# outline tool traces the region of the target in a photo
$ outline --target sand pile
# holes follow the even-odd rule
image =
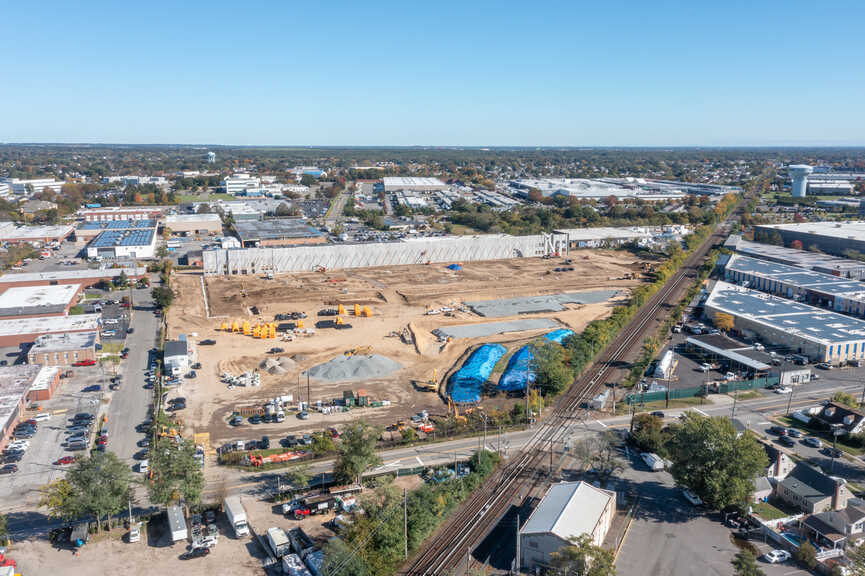
[[[384,356],[378,355],[356,355],[348,356],[342,355],[322,364],[312,367],[309,371],[310,377],[317,380],[322,380],[331,382],[361,380],[385,377],[402,368],[401,364]]]

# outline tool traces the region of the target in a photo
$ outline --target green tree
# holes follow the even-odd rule
[[[663,419],[648,413],[640,413],[635,416],[633,420],[633,430],[631,438],[637,447],[642,451],[647,452],[652,452],[661,455],[666,455],[666,450],[665,443],[666,439],[663,430]]]
[[[336,445],[330,435],[325,432],[320,432],[312,435],[313,442],[312,447],[315,454],[323,454],[335,451],[336,449]]]
[[[303,463],[295,466],[288,470],[285,475],[285,479],[296,489],[305,489],[309,482],[311,475],[310,469],[308,464]]]
[[[852,576],[865,576],[865,545],[855,546],[848,546],[845,550],[846,555],[850,561],[850,565],[849,567],[852,573]]]
[[[53,516],[72,519],[85,515],[92,515],[99,519],[119,512],[125,509],[131,496],[130,487],[131,472],[129,467],[112,452],[96,452],[89,457],[80,460],[68,472],[65,479],[51,484],[44,489],[41,504],[47,506]]]
[[[151,293],[155,303],[158,307],[163,309],[167,308],[172,304],[174,297],[173,291],[168,286],[159,286],[152,288]]]
[[[562,548],[551,556],[551,564],[552,574],[559,576],[615,576],[616,572],[614,562],[613,552],[594,544],[588,534],[583,534],[571,540],[572,544]]]
[[[177,442],[168,438],[162,438],[151,452],[150,468],[152,476],[149,483],[149,492],[152,501],[166,506],[182,498],[189,505],[199,503],[204,486],[204,477],[199,463],[195,458],[195,447],[193,443],[188,441]]]
[[[342,433],[338,458],[334,470],[335,475],[341,482],[359,482],[362,474],[367,470],[380,464],[381,460],[375,450],[377,441],[380,435],[380,431],[363,420],[351,423]]]
[[[817,553],[815,547],[809,542],[804,540],[797,550],[795,556],[796,560],[802,565],[810,569],[814,569],[817,564]]]
[[[855,409],[859,409],[859,403],[854,396],[850,394],[843,391],[839,391],[832,397],[832,401]]]
[[[303,174],[300,183],[303,185],[307,186],[311,186],[317,183],[317,181],[315,177],[309,174]]]
[[[735,569],[735,576],[764,576],[765,574],[758,564],[754,553],[747,549],[742,549],[737,553],[732,561],[732,563]]]
[[[155,252],[155,256],[160,259],[168,257],[170,253],[166,245],[161,245],[156,248]]]
[[[560,344],[552,342],[532,344],[530,351],[536,376],[534,385],[545,395],[555,396],[565,390],[570,384],[573,378],[572,373],[566,362],[566,354],[564,349]]]
[[[0,543],[6,545],[8,542],[8,538],[9,534],[8,530],[7,517],[4,515],[0,514]]]
[[[114,278],[113,282],[116,287],[120,288],[124,288],[128,286],[129,279],[125,272],[126,271],[121,271],[119,275]]]
[[[707,417],[686,411],[680,424],[675,428],[669,446],[669,454],[673,462],[672,474],[677,483],[692,490],[705,502],[714,508],[721,509],[731,505],[742,506],[751,500],[754,479],[767,467],[768,461],[764,450],[751,434],[738,435],[730,420],[722,417]]]

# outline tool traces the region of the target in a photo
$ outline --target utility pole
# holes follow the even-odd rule
[[[528,357],[527,359],[525,375],[526,379],[525,407],[526,421],[526,427],[530,428],[531,424],[531,420],[529,404],[530,383],[529,379],[530,371],[529,369],[531,361],[531,348],[528,348],[527,353]]]
[[[404,522],[404,557],[407,561],[408,555],[408,551],[407,528],[407,490],[408,489],[404,488],[403,502]]]
[[[306,409],[307,413],[308,413],[311,407],[311,403],[310,382],[310,377],[309,370],[307,370],[307,405]]]
[[[793,388],[791,388],[791,391],[788,398],[786,413],[788,416],[790,413],[791,405],[794,392]]]
[[[553,440],[554,439],[550,438],[550,446],[549,453],[550,457],[549,468],[549,475],[550,479],[552,479],[553,473]]]
[[[739,391],[738,385],[736,385],[736,388],[734,392],[734,402],[732,407],[731,420],[735,419],[735,414],[738,395],[738,391]]]
[[[514,572],[519,575],[520,565],[521,564],[520,557],[520,517],[518,512],[516,519],[516,540],[514,566]]]

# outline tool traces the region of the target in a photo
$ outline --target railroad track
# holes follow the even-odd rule
[[[497,471],[452,515],[427,544],[404,568],[401,573],[411,576],[434,576],[454,573],[473,548],[477,546],[495,526],[511,505],[516,496],[527,495],[546,478],[541,472],[548,453],[545,449],[561,442],[570,435],[573,427],[581,423],[580,414],[588,415],[582,405],[604,385],[619,361],[623,361],[633,348],[640,345],[646,333],[656,326],[652,323],[665,305],[673,305],[680,299],[684,281],[697,277],[698,270],[710,250],[723,242],[725,225],[721,225],[685,262],[680,268],[604,349],[592,365],[554,405],[551,413],[539,425],[532,439],[504,466]],[[740,206],[733,214],[741,212]]]

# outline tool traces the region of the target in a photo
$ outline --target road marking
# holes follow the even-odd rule
[[[599,420],[595,420],[596,423],[600,425],[604,428],[608,428],[608,426]]]
[[[697,408],[693,408],[694,411],[703,416],[708,416],[708,414]]]
[[[769,421],[762,421],[757,424],[759,425],[767,425],[772,423]]]
[[[415,458],[419,465],[423,466],[424,465],[423,461],[418,457],[420,456],[415,456]]]

